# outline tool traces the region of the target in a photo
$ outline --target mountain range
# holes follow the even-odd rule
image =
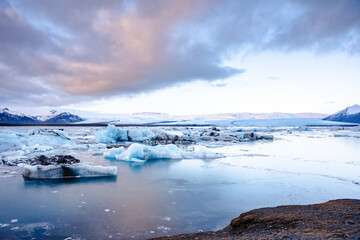
[[[86,119],[80,117],[80,116],[72,114],[68,112],[58,112],[55,110],[50,111],[50,114],[46,115],[39,115],[35,116],[27,115],[13,111],[11,111],[7,108],[4,108],[0,109],[0,123],[19,124],[46,124],[69,123],[73,123],[83,121]]]
[[[338,112],[324,118],[323,119],[323,120],[334,121],[345,122],[356,123],[360,123],[360,105],[356,105],[358,104],[351,106],[344,109]]]
[[[86,119],[69,112],[59,112],[55,110],[51,110],[49,114],[32,116],[9,110],[8,108],[0,108],[0,123],[17,124],[62,124],[82,122],[86,120],[86,123],[108,122],[121,123],[144,123],[153,122],[157,123],[176,122],[194,122],[198,121],[203,122],[209,122],[229,120],[227,121],[244,120],[261,119],[265,120],[278,119],[289,119],[316,118],[329,121],[356,123],[360,123],[360,105],[354,105],[329,116],[317,113],[301,113],[297,114],[289,113],[281,113],[277,112],[273,113],[235,113],[221,114],[205,115],[183,116],[172,116],[167,114],[157,113],[136,113],[132,115],[123,114],[113,118],[98,120],[100,119]]]

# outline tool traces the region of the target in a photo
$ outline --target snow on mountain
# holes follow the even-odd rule
[[[52,110],[51,109],[50,114],[46,115],[39,115],[35,116],[36,119],[40,121],[46,121],[56,116],[58,112],[56,110]]]
[[[37,121],[34,117],[25,115],[24,114],[13,111],[11,111],[7,108],[0,108],[0,123],[36,123]]]
[[[11,111],[7,108],[4,108],[0,109],[0,123],[6,123],[19,124],[28,123],[32,124],[47,123],[71,123],[83,121],[86,120],[76,115],[72,114],[68,112],[60,112],[60,113],[55,110],[51,110],[49,114],[47,115],[41,115],[33,116],[27,115],[13,111]]]
[[[343,122],[360,123],[360,105],[356,105],[358,104],[351,106],[327,117],[323,118],[323,120],[326,120]]]
[[[84,121],[85,119],[82,118],[77,115],[72,114],[68,112],[63,112],[61,113],[53,113],[52,117],[51,117],[44,121],[44,123],[72,123]]]
[[[347,112],[348,115],[352,115],[355,114],[360,113],[360,105],[354,104],[356,105],[354,105],[350,107],[346,108]]]

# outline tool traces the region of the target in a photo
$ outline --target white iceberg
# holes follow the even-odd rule
[[[57,165],[46,165],[48,166],[41,165],[37,165],[19,164],[18,166],[23,168],[23,177],[31,179],[56,179],[69,178],[92,177],[110,177],[117,176],[117,166],[107,166],[95,165],[91,163],[75,163],[77,164]]]
[[[141,161],[163,159],[182,159],[205,158],[212,159],[222,157],[222,155],[213,152],[208,150],[204,150],[193,152],[186,151],[181,149],[175,145],[172,144],[166,145],[149,146],[142,144],[137,143],[133,143],[128,149],[120,154],[115,155],[115,159],[125,161]]]

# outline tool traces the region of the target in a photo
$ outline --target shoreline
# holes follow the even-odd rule
[[[197,239],[201,240],[220,239],[316,239],[360,239],[360,200],[356,199],[340,199],[328,201],[324,203],[307,205],[289,205],[267,208],[262,208],[253,210],[243,213],[238,217],[233,219],[228,226],[220,230],[176,235],[156,238],[152,238],[152,240],[184,240]]]

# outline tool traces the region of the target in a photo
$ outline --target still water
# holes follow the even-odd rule
[[[323,202],[331,199],[346,198],[360,198],[360,138],[348,136],[342,137],[334,137],[334,131],[327,129],[315,129],[311,131],[300,131],[296,132],[282,131],[276,132],[274,141],[262,141],[210,146],[217,152],[223,153],[225,157],[213,160],[190,159],[184,160],[167,160],[153,161],[140,164],[107,160],[100,156],[96,157],[84,154],[76,155],[80,160],[119,167],[117,178],[84,179],[63,181],[24,181],[18,168],[1,166],[0,183],[0,239],[7,239],[67,239],[145,239],[160,236],[220,229],[228,225],[232,218],[236,217],[241,213],[255,208],[291,204],[306,204]]]

